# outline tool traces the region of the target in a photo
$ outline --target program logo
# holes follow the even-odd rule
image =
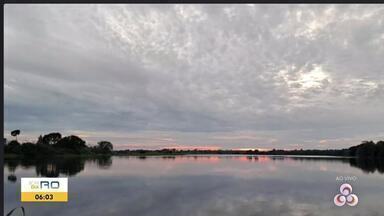
[[[21,178],[21,201],[24,202],[68,202],[68,178]]]
[[[345,183],[340,186],[340,193],[336,195],[335,194],[334,201],[335,205],[341,207],[339,206],[343,206],[346,204],[350,206],[356,206],[358,203],[358,199],[357,195],[353,194],[352,193],[352,187],[350,184],[346,183]]]

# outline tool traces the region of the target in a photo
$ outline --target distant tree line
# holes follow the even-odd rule
[[[40,135],[36,143],[29,142],[19,143],[16,136],[20,134],[20,130],[11,131],[11,135],[16,137],[16,139],[9,142],[4,145],[4,150],[5,154],[13,154],[29,156],[42,155],[72,154],[78,155],[79,154],[112,154],[113,150],[113,146],[111,142],[107,141],[101,141],[95,146],[88,146],[84,140],[77,136],[73,135],[62,137],[61,133],[55,132],[44,135]]]
[[[40,135],[36,143],[28,142],[20,144],[17,139],[17,136],[20,135],[20,130],[15,130],[10,133],[16,139],[11,141],[4,146],[4,150],[6,154],[37,155],[75,154],[93,154],[136,155],[140,156],[153,155],[174,155],[197,154],[233,154],[266,155],[302,155],[335,156],[342,156],[364,158],[384,158],[384,141],[372,142],[374,141],[364,141],[360,144],[346,149],[332,149],[320,150],[316,149],[308,150],[285,150],[273,149],[269,151],[249,150],[201,150],[197,149],[191,150],[166,149],[156,150],[146,150],[142,149],[134,150],[127,150],[113,151],[113,146],[111,142],[107,141],[99,141],[96,146],[88,146],[85,141],[77,136],[73,135],[62,137],[61,133],[55,132],[44,135]]]
[[[232,154],[237,155],[241,154],[250,155],[302,155],[325,156],[343,156],[348,157],[371,158],[384,158],[384,141],[378,141],[376,144],[372,141],[364,141],[359,145],[355,146],[345,149],[335,149],[317,150],[319,149],[305,150],[301,149],[299,150],[285,150],[273,149],[269,151],[249,150],[201,150],[197,149],[191,150],[166,149],[156,150],[146,150],[142,149],[134,150],[120,150],[113,153],[116,155],[136,155],[140,156],[144,155],[175,155],[198,154]]]

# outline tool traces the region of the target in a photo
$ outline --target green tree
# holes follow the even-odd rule
[[[73,135],[69,136],[64,137],[57,142],[54,146],[55,147],[61,148],[73,151],[74,152],[79,153],[86,149],[87,148],[86,143],[85,141],[78,137]]]
[[[377,157],[384,158],[384,141],[378,141],[376,144],[377,149],[376,156]]]
[[[372,141],[363,141],[363,143],[357,146],[356,155],[358,157],[368,157],[372,158],[375,157],[375,153],[376,147],[375,143]]]
[[[20,153],[21,147],[20,143],[16,140],[13,140],[9,142],[5,147],[5,153],[18,154]]]
[[[46,135],[45,134],[42,138],[43,143],[49,145],[54,145],[58,143],[58,142],[62,137],[62,135],[60,133],[56,132],[52,133],[50,133]]]
[[[100,141],[99,143],[98,141],[97,150],[98,152],[106,154],[111,153],[113,150],[113,146],[111,142],[107,141]]]
[[[38,138],[38,139],[36,143],[36,144],[40,146],[41,145],[45,145],[45,143],[44,143],[42,135],[41,134]]]
[[[25,155],[33,155],[37,154],[37,146],[34,144],[30,142],[26,142],[28,143],[23,143],[21,146],[21,153]]]

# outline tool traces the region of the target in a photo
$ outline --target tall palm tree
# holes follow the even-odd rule
[[[20,133],[20,130],[13,130],[11,133],[12,136],[16,137],[16,141],[17,141],[17,137]]]

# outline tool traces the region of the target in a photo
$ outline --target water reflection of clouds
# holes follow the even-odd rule
[[[69,181],[70,187],[70,201],[65,204],[55,204],[45,205],[33,203],[23,203],[27,210],[28,215],[55,215],[59,216],[70,215],[95,215],[180,216],[197,216],[272,215],[377,215],[384,210],[379,201],[383,194],[384,189],[378,178],[383,176],[376,173],[368,175],[346,163],[335,160],[311,160],[276,157],[276,158],[237,156],[205,156],[201,157],[189,156],[180,157],[147,157],[143,159],[136,157],[115,157],[110,161],[85,161],[84,168],[77,173],[75,178],[71,177]],[[356,184],[356,192],[363,201],[355,209],[336,209],[331,201],[332,197],[337,190],[336,175],[351,174],[359,176],[359,180]],[[5,189],[5,199],[6,210],[19,205],[19,185],[7,181]],[[13,173],[20,177],[34,175],[35,168],[31,166],[15,166],[12,172],[6,170],[6,174]],[[318,172],[322,166],[329,167],[327,171]],[[77,169],[80,165],[71,165],[67,169]],[[55,163],[57,167],[68,162]]]
[[[234,176],[240,178],[264,178],[266,174],[277,176],[282,176],[296,178],[297,171],[301,172],[305,171],[317,174],[318,171],[339,172],[341,168],[346,173],[353,173],[355,168],[343,164],[350,162],[339,159],[324,159],[320,160],[310,159],[296,159],[283,157],[255,156],[215,156],[186,156],[154,157],[146,157],[144,160],[137,157],[129,157],[115,158],[116,165],[109,169],[107,173],[118,175],[132,176],[184,175],[193,175],[210,174]],[[95,167],[91,167],[80,175],[95,176],[105,175],[105,172]]]
[[[262,216],[279,215],[343,215],[350,210],[339,210],[332,207],[329,196],[335,192],[330,182],[323,181],[319,182],[292,181],[287,181],[283,179],[273,179],[242,180],[228,176],[224,178],[216,176],[175,176],[150,178],[121,176],[107,177],[99,179],[84,177],[71,182],[71,198],[68,205],[38,206],[31,204],[26,206],[32,216],[42,212],[46,215],[144,215],[148,216],[155,215],[177,216],[182,215],[190,216],[194,215],[205,216],[226,215],[230,216],[241,215],[258,215]],[[353,212],[366,212],[366,209],[355,208]]]
[[[258,159],[254,159],[258,157],[252,157],[253,159],[250,159],[246,156],[183,156],[179,157],[148,157],[144,160],[141,160],[136,157],[122,158],[116,158],[113,160],[120,161],[108,171],[110,174],[134,176],[183,175],[199,175],[204,174],[209,175],[213,174],[218,175],[228,175],[240,177],[244,176],[244,174],[252,174],[250,175],[261,174],[268,172],[275,171],[277,168],[275,164],[264,156],[263,156]],[[80,174],[82,175],[93,176],[104,175],[102,171],[95,167],[93,167]]]
[[[185,155],[183,156],[123,157],[114,157],[114,159],[107,157],[96,158],[92,159],[78,158],[61,158],[53,160],[48,159],[35,161],[25,160],[7,160],[5,164],[7,168],[5,172],[11,175],[19,168],[25,169],[34,168],[37,176],[44,176],[53,177],[61,175],[68,176],[75,175],[92,176],[115,175],[137,176],[178,175],[197,175],[206,174],[227,175],[239,177],[251,177],[262,178],[265,174],[278,176],[283,175],[289,176],[299,169],[308,172],[338,172],[342,168],[345,173],[353,173],[356,166],[361,169],[366,173],[382,172],[383,168],[381,162],[367,160],[332,158],[285,157],[284,156],[246,155]],[[116,161],[116,165],[112,166],[112,161]],[[348,164],[351,166],[344,166]]]

